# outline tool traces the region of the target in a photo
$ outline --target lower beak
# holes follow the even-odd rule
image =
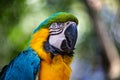
[[[71,51],[69,52],[73,51],[77,40],[77,32],[78,34],[77,29],[76,23],[72,23],[71,25],[67,27],[64,33],[66,38],[66,40],[64,40],[61,46],[61,49],[66,52],[67,50],[67,52]]]

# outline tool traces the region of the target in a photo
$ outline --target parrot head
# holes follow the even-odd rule
[[[69,13],[63,12],[60,12],[56,13],[52,15],[44,21],[35,29],[33,33],[35,34],[38,33],[40,32],[40,34],[39,35],[41,34],[42,36],[40,36],[40,40],[38,41],[42,40],[42,37],[43,37],[47,36],[46,37],[43,41],[43,47],[45,51],[51,53],[53,55],[62,54],[62,55],[66,54],[69,55],[73,55],[73,51],[77,40],[77,27],[78,21],[76,17]],[[45,32],[41,33],[40,31],[44,30],[43,31]],[[46,33],[45,30],[46,30],[47,30]],[[37,37],[39,37],[38,35]],[[37,43],[37,40],[36,41]]]
[[[47,44],[51,45],[52,49],[53,47],[55,51],[51,53],[56,54],[61,54],[62,52],[62,54],[66,53],[71,54],[69,53],[73,52],[74,48],[77,38],[77,30],[76,23],[72,21],[68,21],[66,22],[62,22],[64,23],[60,22],[56,23],[57,22],[52,23],[49,28],[49,36],[47,41],[49,42]]]

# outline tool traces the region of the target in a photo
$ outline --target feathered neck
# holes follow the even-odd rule
[[[47,39],[49,34],[49,30],[46,28],[42,28],[44,29],[41,29],[35,33],[33,34],[32,39],[30,42],[30,47],[37,52],[38,56],[42,59],[48,62],[49,64],[51,62],[50,53],[47,53],[44,49],[44,43]]]
[[[56,58],[57,56],[56,57],[54,56],[53,60],[51,57],[51,54],[50,53],[45,51],[44,47],[44,43],[45,43],[49,35],[49,29],[45,28],[43,28],[41,29],[35,33],[34,34],[32,37],[32,40],[30,42],[30,46],[33,50],[37,52],[37,53],[40,58],[48,63],[50,63],[54,61],[54,58]],[[72,56],[64,55],[60,55],[62,54],[58,55],[60,54],[57,55],[62,57],[58,57],[62,59],[63,59],[63,63],[64,61],[67,65],[71,65],[70,64],[72,60]]]

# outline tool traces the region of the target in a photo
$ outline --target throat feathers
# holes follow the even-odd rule
[[[41,29],[34,34],[33,33],[32,39],[30,43],[30,47],[35,51],[36,51],[38,55],[41,59],[40,68],[39,76],[39,80],[69,80],[71,72],[70,64],[72,60],[72,56],[64,55],[59,55],[61,54],[56,55],[55,54],[53,58],[51,58],[51,53],[49,53],[45,51],[43,46],[45,41],[47,40],[49,33],[49,29],[47,28],[43,28]]]

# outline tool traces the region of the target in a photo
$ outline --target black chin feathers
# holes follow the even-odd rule
[[[72,51],[66,51],[67,49],[63,52],[64,51],[61,51],[57,48],[51,45],[50,45],[48,41],[44,42],[44,47],[45,51],[51,53],[51,57],[52,57],[59,54],[62,55],[64,55],[73,56],[74,52]],[[64,49],[65,49],[65,48],[64,47]]]

